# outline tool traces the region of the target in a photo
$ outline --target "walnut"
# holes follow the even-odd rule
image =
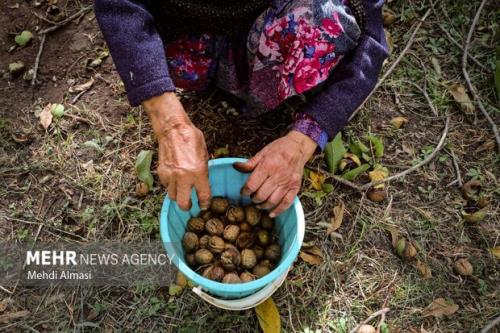
[[[248,223],[244,222],[246,223],[242,223],[239,225],[241,233],[242,232],[247,232],[251,231],[252,228]]]
[[[221,255],[220,260],[222,265],[226,270],[231,271],[235,270],[240,264],[241,262],[241,256],[238,250],[234,247],[225,249],[224,251]]]
[[[259,244],[263,246],[267,246],[269,243],[270,239],[269,232],[266,230],[262,230],[264,229],[257,231],[257,240]]]
[[[275,264],[272,261],[268,259],[265,259],[261,261],[257,264],[268,267],[271,271],[272,270],[275,268]]]
[[[255,242],[255,235],[251,233],[247,232],[243,232],[242,234],[241,232],[236,241],[236,244],[239,249],[244,249],[249,248],[253,246]]]
[[[211,236],[208,242],[208,251],[209,249],[212,253],[217,254],[223,252],[225,248],[225,243],[223,239],[221,237],[217,236]]]
[[[246,222],[252,226],[256,226],[260,222],[262,214],[260,210],[253,206],[246,206],[245,209],[245,216]]]
[[[191,232],[186,232],[183,238],[183,244],[185,251],[189,253],[194,251],[198,248],[199,242],[198,237],[195,233]]]
[[[205,221],[207,221],[213,217],[213,215],[211,211],[209,210],[204,210],[203,212],[202,210],[199,216]]]
[[[226,273],[222,281],[223,283],[227,283],[231,284],[240,283],[242,282],[240,278],[237,274],[233,273]]]
[[[187,264],[192,268],[194,268],[198,265],[197,264],[194,253],[189,253],[185,255],[185,259]]]
[[[270,218],[268,214],[264,214],[261,219],[261,224],[262,228],[270,230],[272,230],[274,226],[274,222],[272,218]]]
[[[264,249],[261,247],[257,245],[255,246],[253,246],[252,249],[254,252],[256,256],[257,260],[261,260],[264,256]]]
[[[265,256],[266,258],[274,261],[278,261],[280,259],[281,255],[281,249],[278,243],[272,243],[265,251]]]
[[[241,266],[246,269],[251,269],[256,265],[257,261],[256,255],[255,254],[253,250],[249,249],[243,249],[241,253]]]
[[[268,266],[259,264],[255,266],[252,271],[253,275],[257,276],[258,278],[262,277],[270,272],[270,268]]]
[[[255,280],[255,276],[250,273],[246,272],[242,272],[239,277],[240,277],[241,282],[250,282],[254,280]]]
[[[240,232],[240,228],[236,225],[227,225],[224,230],[223,233],[223,238],[228,241],[231,242],[237,241],[236,240]]]
[[[199,240],[199,248],[206,249],[208,248],[208,242],[211,236],[209,235],[203,235]]]
[[[212,218],[206,222],[205,227],[206,230],[209,234],[214,235],[222,235],[222,234],[224,230],[224,224],[220,219],[216,218]]]
[[[212,261],[214,257],[212,253],[209,250],[205,249],[200,249],[195,252],[195,258],[197,263],[201,265],[207,264],[211,262],[213,262]]]
[[[205,222],[202,218],[198,217],[193,217],[189,219],[187,226],[188,231],[190,231],[198,234],[203,232],[205,228]]]
[[[223,268],[219,265],[217,264],[213,264],[204,269],[203,274],[202,272],[203,277],[216,281],[222,281],[223,278],[225,273]]]
[[[230,207],[227,212],[226,215],[227,220],[231,223],[240,223],[244,221],[245,219],[245,210],[241,207]]]
[[[211,203],[210,208],[214,213],[222,215],[223,214],[224,214],[229,206],[229,203],[227,199],[220,197],[216,197],[212,199]]]
[[[457,260],[454,264],[454,268],[457,273],[462,276],[471,276],[473,273],[473,268],[471,264],[467,259],[463,258]]]

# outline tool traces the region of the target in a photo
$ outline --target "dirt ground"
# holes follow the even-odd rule
[[[449,87],[455,83],[465,85],[461,69],[462,45],[481,1],[393,1],[386,5],[396,14],[396,22],[387,28],[393,42],[393,52],[383,71],[387,71],[410,39],[412,30],[427,10],[431,12],[417,32],[410,50],[346,129],[344,138],[374,134],[382,138],[386,149],[381,162],[393,175],[418,163],[431,154],[445,127],[445,118],[449,115],[450,121],[444,148],[426,165],[386,186],[389,197],[381,203],[370,202],[362,192],[340,184],[328,175],[322,153],[313,159],[308,168],[326,175],[326,183],[334,184],[334,191],[318,200],[310,180],[305,178],[301,199],[307,216],[306,241],[322,250],[321,265],[311,265],[298,259],[283,286],[273,297],[278,307],[284,332],[348,332],[376,311],[388,307],[382,332],[478,332],[500,314],[499,263],[490,250],[499,246],[499,158],[490,126],[478,109],[466,113],[453,99]],[[0,6],[0,239],[21,241],[90,240],[137,240],[158,239],[158,216],[164,193],[156,179],[154,191],[142,200],[135,196],[136,175],[133,167],[138,151],[155,147],[147,118],[140,108],[130,108],[111,58],[103,56],[107,49],[91,9],[46,35],[34,86],[22,76],[34,67],[41,41],[40,31],[91,5],[89,0],[38,1],[3,0]],[[256,332],[260,330],[253,310],[236,313],[213,309],[187,290],[180,297],[170,297],[166,288],[31,288],[0,286],[0,332],[115,332],[161,331],[176,332]],[[226,145],[230,156],[251,156],[266,144],[286,132],[293,112],[289,108],[252,120],[239,119],[237,104],[217,90],[202,95],[180,94],[194,122],[204,132],[211,156],[217,156]],[[499,123],[498,101],[493,78],[500,14],[493,0],[486,3],[470,45],[468,67],[471,79],[494,122]],[[489,199],[484,220],[474,224],[465,222],[461,213],[468,208],[460,184],[472,179],[481,181],[481,192]],[[48,103],[63,103],[68,112],[44,131],[37,116]],[[418,251],[415,259],[400,259],[391,245],[391,232],[412,241]],[[426,316],[426,307],[439,297],[458,305],[458,311],[441,317]],[[326,232],[334,207],[344,202],[346,210],[342,226],[329,237]],[[36,35],[28,45],[13,49],[14,37],[25,29]],[[458,259],[467,259],[474,269],[471,276],[459,276],[453,266]],[[25,73],[10,75],[8,65],[21,60],[26,66]],[[94,80],[92,88],[80,95],[69,88]],[[389,122],[395,117],[404,116],[409,122],[396,131]],[[430,270],[432,277],[422,273],[422,266]],[[377,326],[381,316],[370,322]],[[500,332],[500,326],[489,331]]]

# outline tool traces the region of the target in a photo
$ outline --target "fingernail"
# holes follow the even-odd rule
[[[274,213],[270,213],[269,216],[271,218],[273,218],[277,215]]]

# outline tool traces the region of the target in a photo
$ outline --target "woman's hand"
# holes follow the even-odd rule
[[[296,131],[291,131],[285,136],[274,141],[265,147],[252,158],[248,161],[244,163],[235,163],[235,168],[242,172],[252,172],[247,182],[241,191],[242,195],[251,196],[253,202],[257,204],[260,208],[270,210],[270,216],[273,217],[279,215],[291,206],[300,189],[302,180],[303,170],[306,163],[314,153],[317,145],[313,140],[306,135]]]
[[[167,190],[170,199],[176,201],[180,208],[184,210],[189,210],[191,206],[191,198],[192,187],[196,189],[200,208],[205,209],[209,208],[211,194],[208,179],[208,155],[203,133],[193,125],[184,110],[182,105],[174,93],[164,93],[163,95],[157,96],[143,102],[143,106],[151,120],[153,129],[159,144],[159,155],[158,174],[161,182]]]

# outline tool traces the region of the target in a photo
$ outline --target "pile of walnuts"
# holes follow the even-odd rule
[[[274,220],[265,212],[252,205],[243,207],[231,206],[227,199],[220,197],[214,197],[211,202],[210,209],[200,213],[198,217],[192,217],[187,224],[187,230],[183,238],[183,246],[186,254],[184,258],[191,268],[201,273],[205,277],[215,281],[226,283],[240,283],[249,282],[268,274],[280,260],[281,254],[281,248],[277,241],[277,237],[274,231]]]

